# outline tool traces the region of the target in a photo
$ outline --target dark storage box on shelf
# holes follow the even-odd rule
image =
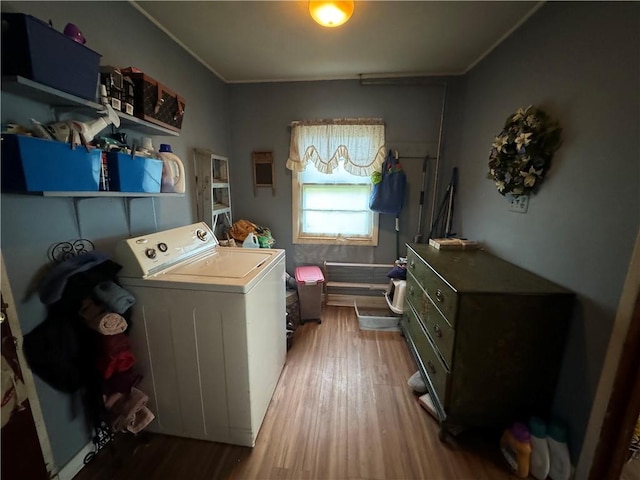
[[[30,15],[18,13],[2,13],[2,76],[21,76],[76,96],[93,101],[96,100],[99,72],[100,55],[87,47],[69,38],[46,23]]]
[[[109,152],[107,155],[107,162],[111,191],[145,193],[159,193],[161,189],[162,171],[163,162],[159,160],[155,159],[137,156],[133,157],[131,155],[115,152]]]
[[[176,132],[180,132],[185,110],[186,103],[185,99],[156,80],[149,76],[130,67],[121,69],[122,74],[126,77],[130,77],[134,84],[134,116],[146,121],[159,125]]]
[[[98,183],[100,174],[101,156],[102,151],[98,149],[92,149],[88,152],[82,147],[71,148],[69,144],[56,141],[12,134],[2,134],[1,150],[2,156],[2,173],[1,177],[2,190],[6,192],[80,191],[98,191]]]

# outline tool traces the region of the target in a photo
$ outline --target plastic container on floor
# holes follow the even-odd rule
[[[294,330],[297,329],[300,324],[300,309],[299,305],[298,294],[296,290],[286,290],[286,302],[287,324],[287,328]]]
[[[407,383],[413,392],[420,394],[424,394],[427,393],[427,388],[423,378],[420,371],[416,371],[409,379]]]
[[[358,318],[359,326],[361,330],[398,331],[400,331],[399,324],[400,316],[388,308],[384,307],[366,307],[358,306],[357,301],[354,301],[354,306],[355,312]]]
[[[549,425],[547,435],[547,440],[549,449],[550,463],[549,477],[553,480],[568,480],[571,476],[571,463],[569,451],[567,443],[567,431],[565,426],[556,421],[552,421]]]
[[[529,428],[531,436],[530,440],[532,448],[530,466],[530,474],[538,480],[542,480],[546,479],[549,473],[550,466],[549,449],[547,441],[547,427],[545,422],[539,417],[531,417],[529,424]]]
[[[406,280],[394,278],[390,280],[389,285],[385,294],[385,298],[389,307],[394,313],[399,314],[403,314],[403,309],[406,290]]]
[[[521,478],[526,478],[529,474],[530,461],[531,451],[530,434],[527,426],[522,423],[516,422],[509,428],[504,431],[500,441],[500,445],[502,453],[507,462],[516,475]]]
[[[298,288],[298,292],[300,307],[300,318],[302,324],[306,320],[314,319],[320,323],[321,319],[322,285],[324,281],[324,277],[320,268],[316,266],[301,266],[296,268],[295,273],[296,281]]]

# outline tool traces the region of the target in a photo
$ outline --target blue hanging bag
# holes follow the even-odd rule
[[[373,186],[369,204],[370,210],[378,213],[398,215],[402,208],[405,194],[406,184],[406,176],[399,162],[390,150],[386,159],[382,166],[382,174],[381,181]]]

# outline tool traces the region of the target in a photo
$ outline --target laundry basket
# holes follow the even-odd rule
[[[305,320],[316,320],[321,324],[321,313],[322,285],[324,281],[324,277],[320,268],[316,266],[301,266],[296,268],[295,273],[296,282],[298,287],[298,293],[300,308],[300,318],[301,324],[305,324]]]

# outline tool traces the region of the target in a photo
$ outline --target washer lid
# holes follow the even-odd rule
[[[164,272],[171,275],[185,275],[199,277],[233,278],[237,279],[244,278],[271,258],[273,254],[262,252],[256,249],[239,249],[231,248],[217,247],[212,249],[205,255],[197,258],[193,260],[182,263],[173,268]]]

